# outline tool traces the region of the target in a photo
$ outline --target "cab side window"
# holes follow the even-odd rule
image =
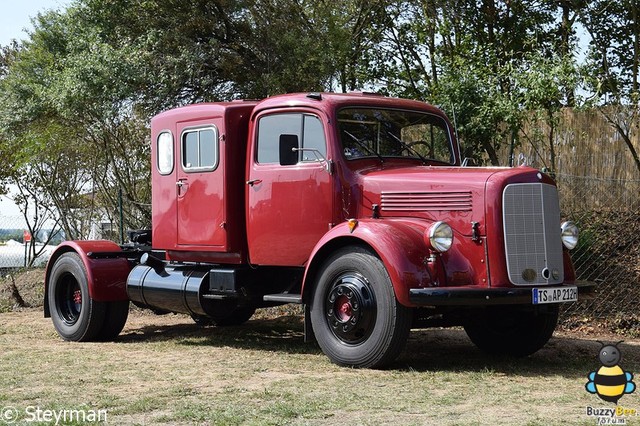
[[[157,166],[158,172],[162,175],[167,175],[172,173],[174,168],[174,142],[172,133],[169,131],[162,131],[157,138]]]
[[[182,135],[182,166],[185,171],[200,171],[213,170],[217,167],[218,159],[217,130],[214,126],[208,128],[187,130]]]
[[[323,127],[319,118],[313,115],[298,113],[288,113],[286,114],[275,114],[262,117],[259,121],[258,126],[257,155],[257,162],[262,164],[279,163],[279,147],[281,135],[289,135],[296,136],[300,148],[298,162],[312,162],[317,161],[326,156],[326,144]],[[316,151],[322,155],[316,155]]]

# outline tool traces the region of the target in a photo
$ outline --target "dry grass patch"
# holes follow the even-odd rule
[[[596,424],[584,414],[585,407],[607,405],[584,390],[587,373],[599,367],[596,357],[599,343],[561,334],[535,355],[521,360],[488,357],[475,348],[461,330],[419,330],[413,332],[406,350],[389,370],[358,370],[337,367],[329,362],[316,345],[303,343],[300,316],[273,317],[274,313],[262,312],[242,327],[197,327],[190,318],[180,315],[155,316],[135,309],[118,341],[110,343],[68,343],[59,339],[50,322],[37,310],[26,311],[0,314],[0,406],[14,406],[22,410],[31,405],[49,409],[108,409],[109,424],[170,425],[265,424],[333,424],[337,422],[361,424]],[[640,342],[622,343],[623,367],[632,373],[640,370]],[[623,397],[621,403],[640,408],[636,394]]]
[[[244,327],[199,327],[187,316],[170,314],[158,316],[132,308],[128,323],[116,343],[71,343],[60,340],[49,319],[43,318],[41,308],[14,310],[6,279],[0,282],[0,321],[0,407],[13,406],[23,412],[30,405],[52,410],[73,409],[107,409],[109,425],[161,425],[306,424],[331,425],[338,423],[365,425],[394,424],[494,425],[530,424],[534,425],[563,424],[594,425],[596,420],[585,415],[585,406],[610,406],[584,390],[588,373],[600,367],[596,357],[600,346],[595,340],[617,341],[623,338],[592,322],[577,321],[570,331],[559,331],[544,349],[522,360],[488,356],[475,348],[460,329],[414,330],[404,352],[388,370],[357,370],[333,366],[315,344],[304,344],[300,306],[289,306],[260,310]],[[34,307],[42,304],[43,272],[38,270],[17,276],[16,285],[25,301]],[[640,375],[640,340],[627,338],[622,347],[624,369]],[[620,404],[640,410],[639,392],[621,398]],[[640,424],[640,417],[629,419],[627,424]]]

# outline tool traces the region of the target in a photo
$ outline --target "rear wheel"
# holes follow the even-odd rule
[[[73,341],[90,341],[95,339],[103,328],[106,308],[105,304],[93,300],[89,294],[87,275],[83,264],[79,256],[72,251],[61,255],[56,261],[52,268],[48,285],[48,299],[51,316],[54,326],[63,339]]]
[[[128,318],[129,308],[129,301],[118,301],[114,302],[105,302],[105,316],[103,324],[97,336],[97,339],[103,341],[109,341],[115,339],[121,332]]]
[[[527,306],[489,306],[477,315],[470,316],[465,323],[464,328],[471,341],[480,349],[491,354],[501,354],[521,357],[533,354],[545,345],[551,337],[556,327],[558,319],[558,305],[535,308]]]
[[[396,298],[390,278],[381,260],[370,251],[360,247],[347,247],[333,254],[323,265],[316,280],[311,309],[311,321],[316,338],[324,353],[336,364],[347,366],[370,368],[382,367],[392,362],[399,355],[405,344],[410,330],[411,318],[411,310],[399,304]]]

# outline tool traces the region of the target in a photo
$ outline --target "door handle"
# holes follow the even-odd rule
[[[188,189],[188,184],[187,179],[179,179],[176,183],[177,190],[178,196],[183,196],[186,192]]]
[[[262,180],[260,179],[254,179],[246,182],[247,185],[252,186],[262,183]]]

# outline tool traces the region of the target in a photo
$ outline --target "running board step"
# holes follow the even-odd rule
[[[278,293],[276,294],[268,294],[263,296],[263,300],[269,302],[280,302],[289,303],[302,304],[302,299],[301,294],[289,293]]]

